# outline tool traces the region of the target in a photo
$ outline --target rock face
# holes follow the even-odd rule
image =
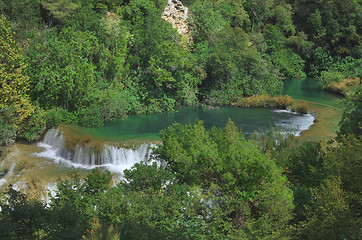
[[[171,23],[173,27],[177,29],[180,35],[183,36],[188,35],[190,32],[190,26],[188,21],[189,11],[187,7],[183,6],[183,4],[178,0],[168,0],[168,4],[165,8],[163,14],[162,19],[166,21]]]

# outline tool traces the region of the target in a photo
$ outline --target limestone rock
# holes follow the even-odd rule
[[[166,21],[171,23],[174,28],[177,28],[178,31],[181,36],[184,36],[190,33],[190,26],[188,20],[189,15],[189,11],[187,7],[183,6],[183,4],[178,0],[168,0],[168,4],[165,8],[163,14],[162,19]]]

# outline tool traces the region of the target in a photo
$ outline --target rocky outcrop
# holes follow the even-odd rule
[[[183,36],[188,35],[190,32],[190,26],[188,20],[189,15],[189,11],[187,7],[183,6],[183,4],[178,0],[168,0],[168,5],[165,7],[162,18],[166,21],[171,23],[173,27],[177,29],[180,35]]]

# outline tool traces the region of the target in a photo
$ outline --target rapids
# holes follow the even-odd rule
[[[38,157],[42,157],[52,159],[56,162],[70,167],[91,169],[98,167],[104,167],[113,172],[117,172],[121,173],[124,169],[131,168],[136,163],[147,160],[151,157],[152,148],[154,145],[146,143],[142,144],[134,148],[126,148],[109,145],[105,145],[100,149],[94,146],[84,145],[77,144],[74,149],[66,147],[63,137],[63,134],[57,129],[50,129],[46,134],[43,141],[37,144],[38,146],[44,148],[44,151],[34,154]]]

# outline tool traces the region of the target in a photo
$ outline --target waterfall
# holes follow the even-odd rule
[[[37,153],[37,156],[52,159],[57,162],[61,162],[67,165],[70,165],[77,168],[87,168],[89,169],[102,166],[107,168],[112,171],[119,172],[123,172],[123,170],[131,167],[136,163],[148,160],[151,156],[153,144],[142,144],[134,149],[119,148],[115,146],[105,145],[101,151],[96,151],[94,146],[83,146],[79,144],[76,145],[75,149],[70,149],[66,147],[64,143],[63,135],[58,129],[50,129],[46,134],[43,141],[37,144],[45,150],[43,152]]]
[[[289,119],[285,120],[283,120],[279,123],[276,124],[276,126],[279,126],[285,133],[290,132],[294,134],[296,136],[300,136],[302,132],[308,129],[313,125],[315,118],[316,117],[309,113],[307,114],[302,114],[294,112],[292,112],[288,110],[274,110],[272,111],[280,113],[288,114],[290,115]]]
[[[7,183],[7,179],[9,179],[14,174],[14,170],[16,165],[16,160],[14,160],[11,165],[7,172],[1,173],[2,177],[1,175],[0,184],[0,188]],[[2,167],[4,164],[4,160],[1,164]]]
[[[13,175],[16,164],[16,160],[14,160],[14,161],[11,165],[8,171],[7,176],[8,177],[12,176]]]

